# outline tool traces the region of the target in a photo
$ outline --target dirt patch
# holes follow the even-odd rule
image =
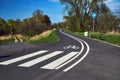
[[[35,36],[29,39],[32,40],[37,40],[41,38],[46,37],[53,31],[51,30],[47,30],[49,31],[46,31],[41,34]]]
[[[0,36],[0,40],[2,40],[11,39],[12,37],[12,35],[7,35],[5,36]]]

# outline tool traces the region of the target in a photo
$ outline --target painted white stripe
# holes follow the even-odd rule
[[[63,53],[63,51],[56,51],[54,52],[49,54],[35,59],[22,64],[21,64],[17,66],[26,67],[30,67],[36,64],[46,60],[59,54]]]
[[[7,65],[20,61],[34,56],[42,54],[48,51],[46,50],[43,50],[39,51],[26,55],[12,59],[2,62],[0,62],[1,65]]]
[[[40,68],[47,69],[54,69],[58,66],[71,58],[77,54],[79,52],[72,52],[68,54],[50,63]]]
[[[79,53],[74,57],[61,65],[55,68],[56,70],[61,68],[62,67],[66,65],[75,59],[80,56],[84,49],[84,46],[82,42],[80,42],[82,46],[82,47]]]
[[[82,41],[86,44],[87,48],[87,50],[85,54],[76,62],[69,67],[63,70],[65,72],[66,72],[78,64],[84,59],[85,59],[85,58],[88,54],[90,50],[90,47],[89,46],[85,41],[81,40]]]
[[[79,59],[79,60],[69,67],[63,70],[65,72],[66,72],[78,64],[88,55],[90,48],[88,44],[86,44],[88,43],[83,40],[73,36],[63,32],[62,31],[61,29],[60,32],[69,37],[76,40],[80,43],[81,43],[82,47],[82,48],[78,55],[77,55],[72,59],[62,65],[57,67],[56,69],[58,69],[62,67],[70,62],[80,55],[82,53],[81,50],[82,52],[84,48],[83,44],[84,42],[87,47],[87,50],[85,54],[84,56],[83,54],[83,57]]]

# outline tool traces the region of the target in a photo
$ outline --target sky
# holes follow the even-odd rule
[[[64,15],[63,11],[64,9],[63,5],[60,5],[62,4],[58,1],[60,0],[0,0],[0,17],[6,19],[6,20],[9,19],[22,19],[31,17],[33,13],[36,9],[39,9],[43,11],[43,13],[49,16],[52,22],[53,23],[57,23],[63,21],[63,19],[62,19]],[[113,9],[116,8],[117,5],[120,5],[120,0],[107,0],[105,3],[108,5],[111,10],[115,10]]]
[[[118,5],[120,8],[120,0],[108,0],[105,2],[108,7],[109,7],[111,11],[113,11],[118,8]]]
[[[6,19],[6,20],[11,18],[12,19],[22,19],[26,18],[31,17],[34,11],[38,9],[42,11],[43,13],[44,14],[49,16],[52,22],[53,23],[57,23],[62,21],[63,11],[62,12],[63,8],[63,7],[59,1],[60,0],[0,0],[0,17]]]

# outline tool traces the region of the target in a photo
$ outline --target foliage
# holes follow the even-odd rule
[[[1,44],[6,43],[13,42],[15,40],[13,38],[9,38],[11,39],[0,40],[0,44],[3,43]]]
[[[2,18],[0,18],[0,34],[4,35],[2,34],[8,34],[9,32],[8,26],[6,21]]]
[[[0,35],[4,35],[13,34],[11,35],[16,34],[21,34],[27,36],[34,36],[34,35],[42,33],[42,32],[47,30],[50,29],[51,23],[49,16],[42,14],[44,13],[40,10],[36,10],[33,12],[33,16],[29,18],[26,18],[21,21],[20,19],[12,20],[14,19],[9,19],[6,21],[2,18],[0,18]]]
[[[93,18],[91,16],[92,12],[94,12],[98,15],[97,16],[95,20],[95,31],[98,32],[104,32],[113,31],[118,32],[120,31],[120,27],[118,26],[120,22],[118,17],[114,16],[111,12],[109,8],[108,8],[104,2],[106,0],[60,0],[61,4],[65,5],[65,10],[67,13],[66,17],[65,15],[64,18],[65,20],[61,24],[62,27],[66,27],[68,29],[72,31],[79,31],[83,32],[88,30],[92,30],[93,20]],[[91,26],[90,28],[87,26]],[[112,22],[113,21],[115,22]]]
[[[119,22],[117,18],[113,15],[110,13],[106,13],[103,15],[98,16],[99,20],[98,19],[97,24],[95,28],[96,32],[100,32],[104,33],[114,31],[115,32],[119,32],[120,28],[118,25],[119,25],[118,22]]]
[[[120,34],[115,34],[101,33],[95,33],[94,38],[100,40],[114,44],[119,45],[120,45]],[[73,32],[67,29],[64,29],[64,31],[70,33],[81,36],[84,36],[84,33],[82,32]],[[90,32],[89,31],[89,36],[87,37],[93,38],[91,35],[93,34]]]
[[[101,40],[111,43],[118,45],[120,45],[120,34],[113,34],[101,33],[95,33],[95,38]]]
[[[28,40],[28,42],[33,43],[48,42],[53,42],[58,40],[58,38],[56,34],[56,30],[52,30],[52,31],[49,35],[45,37],[41,37],[36,40],[37,39]]]

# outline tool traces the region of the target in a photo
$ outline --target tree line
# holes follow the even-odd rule
[[[51,27],[51,21],[48,15],[44,15],[42,11],[40,10],[36,10],[33,12],[33,16],[29,18],[26,18],[22,20],[18,19],[14,20],[13,19],[9,19],[6,21],[5,19],[1,18],[0,19],[0,35],[17,34],[20,34],[30,36],[32,36],[42,33],[42,32],[47,30],[51,28],[50,25]]]
[[[64,11],[65,10],[67,15],[65,16],[64,17],[64,22],[59,23],[60,26],[65,27],[73,31],[79,31],[83,32],[85,31],[92,30],[93,20],[93,18],[91,16],[92,12],[96,13],[97,15],[97,17],[95,19],[95,31],[98,32],[109,32],[113,31],[116,32],[120,32],[120,18],[114,15],[106,5],[106,4],[103,2],[107,0],[60,0],[61,4],[65,5]]]

